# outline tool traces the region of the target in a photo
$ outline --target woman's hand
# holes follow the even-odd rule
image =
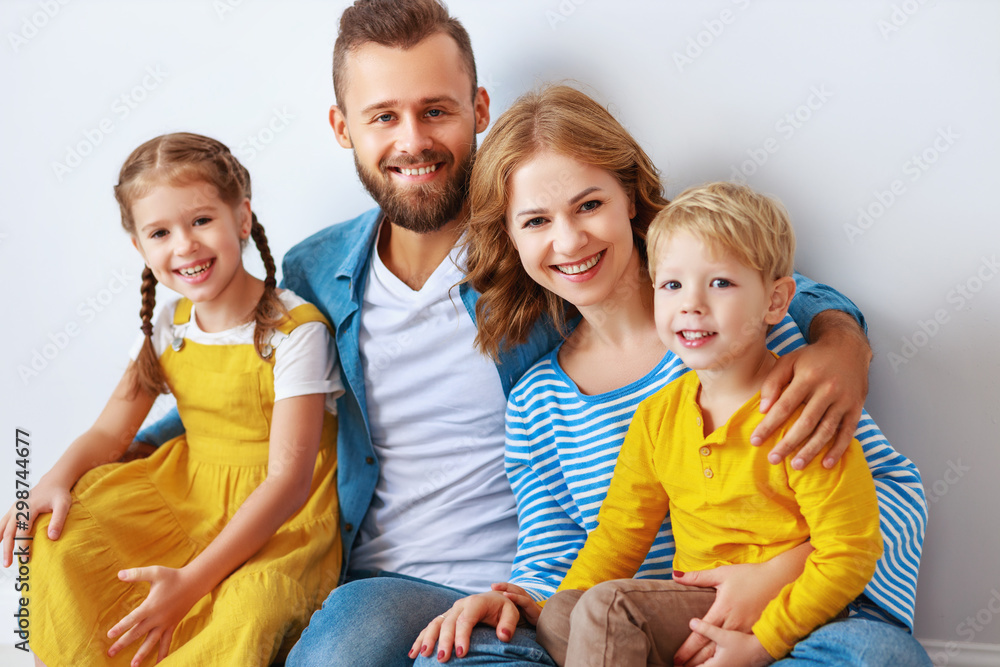
[[[13,561],[14,540],[15,536],[26,536],[30,534],[38,517],[46,513],[52,513],[47,533],[48,539],[57,540],[62,532],[72,500],[70,492],[71,486],[43,476],[37,485],[29,493],[29,500],[18,500],[0,520],[2,528],[3,567],[9,567]]]
[[[493,591],[501,592],[505,597],[516,604],[520,612],[521,618],[533,626],[537,624],[542,608],[523,588],[514,584],[507,582],[495,583],[490,586]],[[514,628],[510,628],[512,634]]]
[[[674,572],[673,580],[681,584],[700,587],[714,587],[717,592],[715,601],[703,618],[705,622],[722,629],[748,633],[760,617],[768,604],[779,594],[782,589],[800,576],[809,555],[814,550],[808,542],[778,555],[765,563],[728,565],[705,571],[684,573]],[[688,637],[675,654],[675,663],[693,666],[705,664],[717,648],[705,634],[693,633]]]
[[[468,653],[472,630],[479,622],[497,627],[497,637],[502,641],[510,641],[519,618],[518,606],[502,593],[495,590],[488,592],[469,596],[456,601],[450,610],[432,620],[416,639],[408,655],[412,658],[422,655],[426,657],[432,656],[436,644],[438,648],[437,657],[440,662],[446,662],[450,659],[453,647],[456,656],[460,658]]]
[[[872,354],[866,338],[854,318],[838,311],[824,311],[815,317],[811,326],[814,342],[779,358],[761,387],[761,410],[767,414],[751,435],[751,444],[759,445],[784,424],[800,405],[806,405],[798,419],[769,453],[770,463],[777,463],[799,448],[792,464],[793,469],[801,470],[829,444],[833,443],[822,462],[824,467],[832,468],[848,448],[861,416],[868,388],[868,371]]]
[[[713,642],[716,647],[714,656],[705,663],[705,667],[763,667],[772,663],[773,659],[767,652],[754,634],[750,633],[723,629],[699,619],[691,619],[689,626],[693,632]]]
[[[145,639],[130,663],[132,667],[136,667],[158,646],[157,663],[168,655],[173,632],[177,625],[204,593],[190,582],[183,568],[179,569],[159,566],[150,566],[119,571],[118,577],[122,581],[129,582],[150,581],[150,592],[141,604],[110,629],[107,635],[109,639],[119,638],[108,651],[109,657],[113,657],[126,647],[145,635]]]

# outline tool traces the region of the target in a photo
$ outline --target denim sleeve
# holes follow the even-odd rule
[[[817,282],[795,271],[796,292],[788,311],[808,341],[811,322],[816,315],[825,310],[839,310],[855,318],[867,335],[867,324],[863,315],[858,307],[849,299],[831,287]]]
[[[168,441],[184,433],[185,429],[181,421],[176,406],[165,416],[155,423],[141,430],[135,437],[136,441],[143,442],[158,447]]]

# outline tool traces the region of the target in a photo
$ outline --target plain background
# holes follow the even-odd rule
[[[798,232],[798,270],[851,296],[867,315],[874,354],[868,408],[897,449],[918,463],[931,501],[919,587],[916,636],[927,641],[1000,643],[1000,446],[1000,357],[996,343],[1000,310],[1000,235],[996,205],[1000,148],[1000,3],[986,1],[716,0],[702,2],[577,0],[451,1],[450,6],[472,35],[481,85],[488,87],[494,119],[523,91],[544,82],[573,80],[609,107],[648,149],[672,196],[688,185],[737,176],[784,201]],[[90,425],[121,375],[138,328],[140,260],[121,228],[112,189],[122,162],[134,146],[160,133],[190,129],[227,142],[252,172],[256,209],[277,256],[321,227],[353,217],[372,205],[356,179],[351,155],[336,144],[326,116],[333,99],[329,60],[344,2],[247,0],[134,2],[119,0],[32,0],[0,5],[1,179],[0,270],[7,296],[2,329],[0,501],[13,501],[16,427],[30,432],[32,481],[49,468],[72,439]],[[0,643],[13,643],[14,574],[0,572]],[[938,654],[939,665],[959,658]]]

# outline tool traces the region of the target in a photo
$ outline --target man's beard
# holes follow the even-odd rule
[[[419,233],[428,233],[436,231],[457,217],[464,205],[468,195],[471,168],[476,146],[474,139],[471,150],[444,183],[425,184],[405,186],[393,183],[389,172],[392,167],[405,167],[416,164],[443,163],[440,168],[446,168],[454,165],[454,156],[449,152],[426,150],[419,155],[408,158],[404,157],[380,161],[377,173],[371,171],[359,162],[356,151],[354,157],[357,172],[363,185],[382,210],[387,220],[403,228]]]

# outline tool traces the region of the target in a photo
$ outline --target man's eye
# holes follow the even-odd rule
[[[390,122],[393,118],[392,114],[385,113],[378,116],[374,119],[378,122]]]
[[[432,109],[427,112],[427,116],[428,115],[432,117],[438,117],[443,115],[444,113],[442,110],[438,109]]]

